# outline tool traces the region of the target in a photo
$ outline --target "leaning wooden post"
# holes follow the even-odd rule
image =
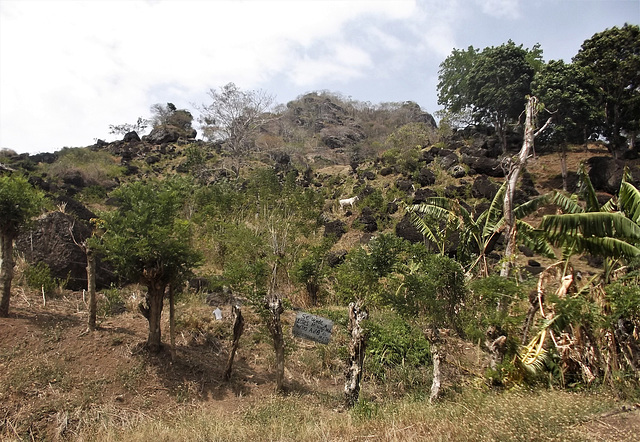
[[[345,373],[346,377],[345,390],[345,406],[349,408],[353,407],[358,400],[360,388],[360,383],[362,378],[366,344],[366,334],[362,326],[362,321],[368,318],[368,311],[358,302],[349,304],[349,323],[348,330],[351,336],[351,340],[349,346],[349,356],[347,362],[347,367]]]
[[[230,379],[232,370],[233,361],[239,345],[239,341],[244,329],[244,319],[241,312],[240,306],[232,306],[232,312],[234,316],[233,335],[233,341],[231,350],[228,359],[226,369],[224,374],[224,378],[227,382]]]
[[[266,306],[270,313],[270,317],[268,323],[268,327],[272,336],[276,358],[276,391],[283,391],[284,379],[284,341],[280,317],[284,310],[281,299],[277,293],[272,293],[265,301]]]

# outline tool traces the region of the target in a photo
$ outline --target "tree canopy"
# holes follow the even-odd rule
[[[104,252],[107,258],[124,278],[144,284],[148,287],[147,305],[139,307],[149,322],[149,339],[147,344],[152,352],[160,349],[160,330],[159,322],[164,294],[167,285],[178,282],[188,275],[200,262],[200,256],[191,243],[191,231],[189,222],[180,217],[184,197],[184,193],[176,181],[167,182],[135,182],[119,188],[112,194],[118,201],[118,209],[103,214],[100,226],[104,231],[101,237],[100,249]]]
[[[507,124],[516,120],[522,113],[527,95],[531,93],[531,83],[536,69],[542,65],[542,52],[538,45],[529,50],[510,41],[500,46],[488,47],[479,52],[471,46],[466,50],[455,50],[440,64],[438,91],[438,102],[448,110],[455,113],[470,111],[475,122],[490,124],[494,126],[503,144],[503,150],[506,150],[506,138]]]
[[[573,60],[574,63],[587,69],[600,92],[598,99],[598,104],[604,115],[602,133],[609,141],[614,149],[623,147],[625,142],[624,134],[633,138],[640,129],[638,115],[640,115],[640,26],[625,24],[622,28],[614,27],[593,35],[590,39],[586,40]]]
[[[25,177],[18,175],[6,175],[0,177],[0,290],[2,290],[0,304],[0,317],[8,316],[10,297],[10,290],[13,277],[13,240],[25,226],[32,217],[38,214],[43,201],[42,193],[34,189]]]

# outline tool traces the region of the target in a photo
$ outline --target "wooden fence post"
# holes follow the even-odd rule
[[[283,391],[284,383],[284,341],[280,317],[284,310],[280,296],[276,293],[272,293],[265,301],[266,306],[270,313],[270,317],[268,323],[268,327],[272,336],[276,358],[276,390],[280,392]]]
[[[244,329],[244,319],[241,312],[240,306],[232,306],[232,312],[234,316],[233,335],[233,340],[232,347],[228,359],[226,369],[224,374],[224,378],[227,382],[230,379],[232,370],[233,361],[239,345],[239,341]]]
[[[345,373],[346,378],[345,389],[345,405],[349,408],[353,407],[358,400],[362,376],[366,345],[366,334],[362,326],[362,321],[368,318],[368,311],[358,302],[349,304],[349,323],[348,330],[351,336],[351,340],[349,346],[349,356],[347,362],[347,367]]]

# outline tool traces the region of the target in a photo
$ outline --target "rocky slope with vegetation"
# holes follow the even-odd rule
[[[283,106],[272,107],[264,93],[244,92],[231,84],[211,93],[215,105],[203,109],[199,119],[208,141],[198,140],[192,114],[171,104],[153,106],[153,119],[111,127],[122,139],[32,156],[0,151],[3,309],[0,320],[0,433],[5,439],[82,440],[352,440],[525,439],[632,440],[639,430],[638,391],[640,304],[638,261],[640,242],[640,160],[635,146],[621,148],[606,133],[624,128],[633,140],[632,121],[609,122],[600,134],[604,141],[575,142],[583,132],[570,123],[591,124],[592,113],[563,113],[550,135],[540,134],[529,157],[517,159],[537,121],[523,128],[506,112],[507,125],[488,120],[489,104],[473,124],[454,127],[452,112],[437,123],[415,103],[361,103],[327,91],[308,93]],[[540,55],[509,43],[501,47],[455,52],[443,65],[441,93],[458,120],[477,98],[471,86],[492,59],[535,60]],[[297,312],[310,312],[334,322],[330,344],[308,342],[291,334]],[[505,224],[506,181],[522,165],[513,195],[513,227]],[[471,61],[477,77],[454,85],[445,70]],[[354,306],[367,313],[359,336],[349,317]],[[344,397],[347,361],[356,364],[346,375],[360,383]],[[508,241],[517,241],[516,254],[505,253]],[[234,306],[240,306],[244,321],[234,321]],[[563,101],[547,93],[547,105]],[[536,69],[523,66],[529,78]]]

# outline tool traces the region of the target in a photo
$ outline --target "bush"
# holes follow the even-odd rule
[[[69,276],[65,279],[56,278],[52,276],[49,266],[44,262],[38,262],[37,264],[28,267],[25,272],[25,276],[27,284],[30,287],[37,290],[43,290],[45,294],[49,295],[54,293],[55,290],[60,290],[64,289],[69,279]]]
[[[519,332],[523,319],[517,315],[513,315],[514,311],[513,306],[525,298],[526,294],[523,286],[517,284],[514,280],[501,277],[496,274],[485,278],[474,280],[469,284],[469,291],[470,295],[461,314],[464,318],[464,334],[470,340],[474,342],[485,339],[485,334],[488,328],[493,326],[509,335],[514,335]]]

